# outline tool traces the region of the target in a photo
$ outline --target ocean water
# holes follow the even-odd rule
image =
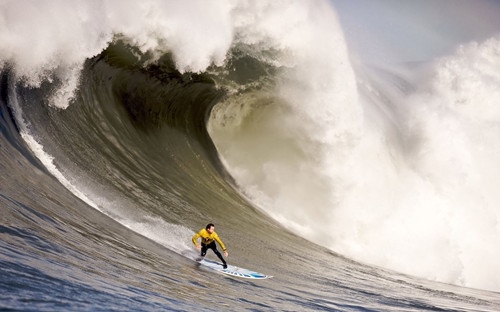
[[[387,0],[367,1],[236,1],[145,1],[4,1],[0,3],[0,311],[500,311],[500,211],[498,207],[500,92],[500,5],[495,1],[421,1],[413,3]],[[212,221],[229,251],[228,263],[275,276],[268,280],[255,281],[219,275],[198,265],[191,236]]]

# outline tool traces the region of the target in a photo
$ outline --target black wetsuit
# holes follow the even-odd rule
[[[205,256],[208,249],[212,249],[212,250],[221,261],[226,267],[227,264],[225,260],[221,254],[217,249],[217,247],[215,241],[210,242],[212,243],[207,244],[201,243],[201,256],[203,257]]]

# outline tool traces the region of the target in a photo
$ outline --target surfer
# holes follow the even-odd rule
[[[203,229],[202,229],[196,234],[192,237],[192,241],[198,250],[201,250],[201,257],[205,256],[208,249],[212,249],[212,250],[222,262],[225,270],[227,268],[227,264],[224,258],[218,250],[215,242],[216,240],[224,252],[224,257],[228,257],[228,253],[224,244],[221,240],[218,235],[214,230],[215,228],[214,224],[210,223]],[[201,236],[201,246],[196,242]]]

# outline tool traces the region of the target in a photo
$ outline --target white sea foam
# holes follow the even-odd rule
[[[197,254],[193,244],[191,242],[191,238],[195,233],[191,230],[181,225],[172,224],[164,221],[163,219],[149,216],[145,216],[140,220],[122,220],[120,221],[123,225],[136,232],[139,233],[177,253],[188,257],[194,260]]]
[[[173,1],[96,1],[10,1],[0,1],[0,65],[13,67],[17,75],[30,85],[37,86],[44,80],[60,79],[64,85],[54,94],[51,104],[60,108],[67,108],[78,84],[78,74],[85,60],[101,52],[113,39],[115,35],[121,35],[145,52],[149,51],[159,55],[167,51],[172,51],[179,70],[199,72],[214,63],[219,64],[223,61],[232,39],[231,15],[230,11],[233,6],[230,1],[218,1],[208,6],[197,0],[179,2]]]
[[[277,46],[293,57],[279,60],[284,69],[274,94],[266,93],[248,96],[248,107],[243,106],[241,97],[231,99],[214,110],[210,130],[227,166],[247,195],[283,224],[309,239],[355,259],[438,281],[494,290],[500,289],[500,276],[493,262],[500,256],[499,197],[495,187],[500,179],[498,167],[498,129],[499,42],[493,39],[483,44],[468,44],[454,54],[435,63],[413,86],[416,93],[395,95],[393,83],[378,76],[376,86],[360,76],[359,81],[365,80],[371,91],[365,98],[359,96],[341,32],[331,11],[298,3],[303,6],[300,10],[275,11],[269,6],[260,11],[261,23],[257,22],[250,34],[254,43],[258,37],[278,42]],[[388,101],[379,94],[392,94],[389,118],[372,114],[375,107]]]

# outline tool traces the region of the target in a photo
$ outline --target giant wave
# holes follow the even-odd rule
[[[426,62],[399,65],[365,64],[356,60],[331,3],[221,1],[208,7],[200,1],[176,2],[149,1],[139,4],[132,2],[47,3],[7,1],[1,4],[4,24],[0,54],[2,69],[2,151],[5,161],[1,192],[6,211],[3,227],[2,263],[9,273],[3,278],[12,295],[5,307],[16,308],[27,297],[37,296],[73,309],[94,307],[105,302],[111,310],[136,297],[134,305],[182,310],[217,309],[207,293],[197,303],[187,295],[211,286],[210,275],[193,269],[190,235],[207,221],[215,222],[230,248],[231,260],[277,277],[264,286],[227,282],[234,290],[215,286],[215,300],[232,310],[259,309],[399,309],[496,309],[498,294],[459,286],[499,291],[495,262],[499,255],[498,196],[494,186],[500,175],[497,166],[496,103],[499,81],[497,58],[500,42],[492,37],[480,43],[466,43],[448,55]],[[58,301],[39,286],[27,287],[40,274],[53,291],[72,288],[95,294],[95,299],[82,300],[81,306],[71,304],[71,291]],[[263,287],[269,297],[263,300],[251,287]],[[130,275],[131,290],[118,268]],[[38,303],[38,309],[55,307]]]

